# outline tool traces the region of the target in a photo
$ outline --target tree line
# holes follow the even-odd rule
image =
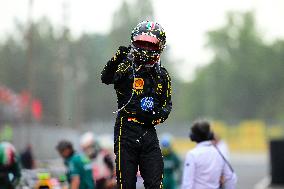
[[[227,17],[227,23],[223,26],[207,33],[208,42],[207,47],[213,51],[214,57],[208,65],[197,70],[194,79],[188,83],[184,83],[175,77],[176,72],[171,68],[178,63],[171,59],[167,51],[163,56],[163,61],[171,73],[173,81],[173,111],[169,121],[175,122],[180,121],[191,121],[200,117],[208,117],[214,119],[229,121],[236,121],[246,119],[262,119],[268,121],[283,121],[284,113],[284,41],[279,39],[267,45],[257,28],[253,13],[230,13]],[[81,123],[87,123],[96,120],[112,120],[111,112],[116,109],[115,95],[112,89],[101,84],[100,73],[108,59],[114,54],[119,45],[128,45],[132,28],[141,20],[154,18],[154,12],[150,1],[137,1],[131,5],[124,2],[114,16],[111,31],[106,34],[86,33],[77,38],[73,38],[67,30],[61,32],[55,29],[46,18],[32,24],[32,46],[33,84],[32,95],[42,100],[44,116],[43,123],[62,124],[65,118],[69,124],[77,126]],[[29,79],[30,69],[27,65],[28,57],[26,41],[26,33],[27,29],[24,24],[17,24],[18,39],[13,35],[7,36],[5,41],[0,44],[0,85],[4,85],[19,93],[29,87]]]

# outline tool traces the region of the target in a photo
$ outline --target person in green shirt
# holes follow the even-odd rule
[[[16,153],[16,151],[13,145],[7,142],[1,142],[0,145],[0,183],[1,189],[15,189],[16,187],[19,183],[21,176],[21,171],[20,166],[19,159]]]
[[[68,181],[70,185],[70,189],[95,189],[95,186],[94,181],[92,175],[92,169],[91,162],[88,157],[82,154],[80,154],[76,153],[71,142],[67,140],[61,140],[56,147],[56,148],[59,153],[64,160],[64,163],[67,168],[67,174],[66,174]]]
[[[176,173],[178,173],[180,166],[180,161],[176,153],[173,151],[172,146],[172,139],[170,135],[163,135],[161,141],[161,148],[163,156],[164,166],[163,188],[166,189],[176,189],[177,187],[177,177]]]

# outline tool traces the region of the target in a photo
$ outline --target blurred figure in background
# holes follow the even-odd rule
[[[112,189],[116,187],[116,181],[114,175],[114,163],[112,155],[106,150],[102,149],[98,141],[96,141],[93,133],[89,132],[88,132],[83,135],[82,135],[80,143],[82,149],[85,154],[89,157],[92,162],[92,165],[93,177],[96,183],[96,188],[99,189]]]
[[[190,137],[191,140],[197,143],[196,147],[187,153],[185,162],[184,164],[184,168],[182,184],[182,189],[215,189],[219,188],[222,183],[222,188],[227,189],[234,189],[237,181],[236,175],[233,170],[231,166],[224,158],[220,151],[216,148],[211,140],[213,140],[214,136],[213,132],[211,131],[210,124],[206,121],[198,121],[193,124],[191,128]]]
[[[64,163],[67,168],[67,178],[70,185],[70,189],[95,189],[95,184],[93,178],[92,179],[91,163],[88,157],[82,154],[80,154],[76,153],[71,142],[67,140],[61,140],[56,147],[56,148],[59,153],[64,160]]]
[[[177,188],[177,176],[176,174],[178,173],[180,166],[180,161],[176,153],[173,151],[172,146],[172,139],[171,135],[167,134],[165,134],[162,136],[161,143],[161,148],[163,156],[164,164],[164,172],[163,183],[164,189],[173,189]]]
[[[20,167],[19,160],[17,156],[16,151],[13,145],[7,142],[1,142],[0,145],[0,188],[3,189],[15,189],[16,187],[19,183],[21,176],[21,172]]]
[[[34,157],[33,156],[31,144],[28,144],[25,149],[21,152],[20,157],[22,168],[27,169],[34,169],[35,167]]]

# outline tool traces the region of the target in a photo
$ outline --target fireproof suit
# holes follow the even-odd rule
[[[118,113],[114,130],[114,151],[116,155],[116,164],[117,184],[120,189],[136,189],[136,177],[138,166],[141,174],[144,180],[144,185],[146,189],[155,189],[162,188],[163,168],[163,161],[158,139],[156,132],[155,125],[164,122],[167,118],[172,108],[171,95],[171,79],[166,69],[157,64],[155,67],[148,68],[144,66],[135,66],[134,69],[135,78],[134,80],[132,61],[129,57],[129,48],[121,46],[114,57],[107,63],[102,72],[101,78],[103,83],[108,84],[114,84],[115,91],[116,89],[118,108],[123,107],[131,97],[134,91],[132,99],[127,106]]]

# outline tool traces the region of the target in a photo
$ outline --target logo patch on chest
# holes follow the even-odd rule
[[[152,111],[154,107],[154,101],[153,97],[144,97],[141,101],[141,109],[144,111]]]
[[[140,90],[144,88],[144,82],[143,78],[136,78],[134,79],[133,88],[136,89]]]
[[[163,87],[161,83],[160,83],[157,85],[157,89],[156,87],[157,94],[162,94],[163,90]]]

